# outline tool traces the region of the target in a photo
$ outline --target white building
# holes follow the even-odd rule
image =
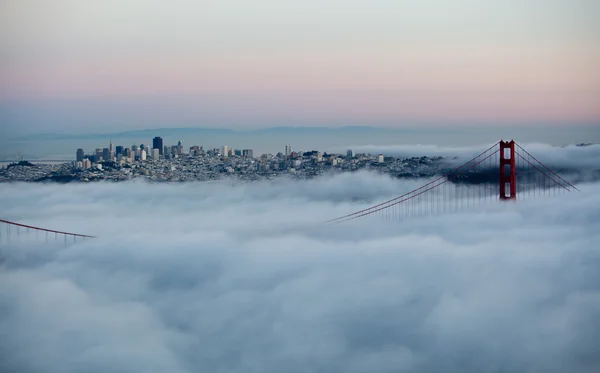
[[[140,158],[139,158],[141,161],[145,161],[147,159],[147,155],[146,150],[141,150],[140,153]]]
[[[379,154],[377,158],[377,162],[379,163],[383,163],[384,162],[384,158],[383,154]]]
[[[224,157],[227,157],[229,153],[228,151],[228,147],[227,145],[223,145],[221,153]]]
[[[152,150],[152,159],[155,160],[159,160],[160,156],[160,152],[159,149],[155,148],[153,149]]]
[[[292,152],[292,146],[289,144],[288,143],[285,147],[285,155],[286,157],[290,157]]]

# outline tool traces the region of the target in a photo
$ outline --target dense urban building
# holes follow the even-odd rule
[[[108,148],[97,148],[94,153],[86,155],[83,149],[77,149],[75,162],[56,165],[16,166],[0,170],[0,181],[38,181],[47,180],[70,181],[94,181],[98,180],[119,181],[137,178],[145,178],[152,181],[194,181],[215,180],[228,177],[249,181],[265,178],[269,179],[280,176],[299,178],[310,178],[327,173],[350,172],[361,170],[371,170],[390,174],[399,177],[414,177],[432,175],[443,166],[442,157],[399,159],[379,155],[355,154],[350,149],[344,154],[323,153],[315,150],[307,151],[293,151],[290,144],[285,145],[284,153],[272,154],[263,154],[256,159],[252,149],[235,150],[226,145],[219,148],[205,149],[201,146],[191,146],[186,155],[181,141],[171,146],[162,143],[162,138],[156,137],[153,141],[153,147],[150,152],[135,145],[130,147],[116,146],[116,152],[112,152],[112,140]]]

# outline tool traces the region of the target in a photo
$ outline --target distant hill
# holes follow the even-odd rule
[[[345,133],[387,133],[412,132],[417,130],[411,129],[389,129],[377,127],[361,126],[346,126],[337,128],[331,127],[273,127],[261,129],[247,130],[241,130],[210,128],[166,128],[148,129],[109,133],[73,134],[61,134],[51,133],[31,135],[22,138],[22,140],[73,140],[107,138],[119,139],[120,138],[145,138],[158,136],[167,137],[183,137],[193,135],[207,136],[212,135],[243,134],[253,135],[282,134],[315,134],[336,133],[340,134]]]

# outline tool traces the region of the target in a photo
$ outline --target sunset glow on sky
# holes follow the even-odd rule
[[[221,122],[239,126],[269,120],[295,119],[299,123],[340,124],[347,120],[389,124],[415,120],[438,122],[449,121],[471,123],[499,122],[599,123],[600,117],[600,2],[595,0],[508,0],[488,2],[473,0],[438,1],[358,0],[261,0],[253,1],[231,0],[125,0],[82,1],[78,0],[3,0],[0,23],[0,101],[5,107],[15,102],[29,107],[81,100],[101,114],[105,99],[123,103],[117,110],[128,118],[144,118],[129,104],[145,100],[175,104],[173,121],[211,121],[212,126]],[[195,105],[200,101],[211,107],[210,114]],[[63,115],[62,111],[48,109],[49,117]],[[18,112],[8,118],[18,121]]]

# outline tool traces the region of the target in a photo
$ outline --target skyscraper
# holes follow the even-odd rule
[[[288,143],[285,147],[285,155],[286,157],[290,157],[292,152],[292,146],[289,144]]]
[[[132,158],[133,151],[129,148],[125,148],[123,152],[123,154],[127,159]]]
[[[153,149],[159,149],[159,154],[162,155],[163,155],[163,139],[160,137],[155,137],[153,140]]]
[[[225,144],[222,148],[222,156],[227,157],[228,157],[228,146],[226,145]]]
[[[113,147],[112,139],[111,137],[109,144],[109,160],[114,162],[115,154]]]
[[[77,149],[76,156],[76,161],[78,162],[82,162],[84,157],[84,153],[83,149]]]

